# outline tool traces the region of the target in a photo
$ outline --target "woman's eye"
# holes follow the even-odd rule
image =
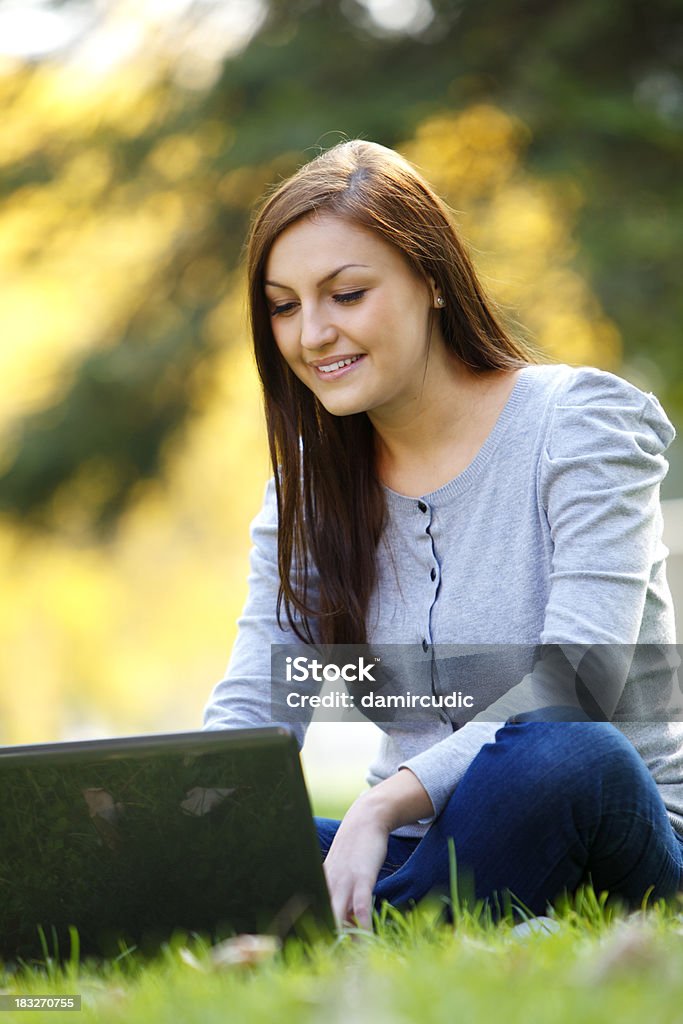
[[[285,315],[290,312],[298,305],[294,302],[289,302],[275,305],[271,308],[271,316]]]
[[[334,300],[339,303],[351,303],[357,301],[363,297],[366,292],[366,289],[361,289],[359,290],[347,293],[342,293],[334,295]]]

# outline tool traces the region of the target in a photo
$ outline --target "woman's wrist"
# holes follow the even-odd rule
[[[410,769],[402,768],[394,775],[374,786],[357,801],[358,806],[362,804],[362,810],[368,812],[375,821],[379,821],[386,829],[388,833],[399,827],[434,815],[434,808],[425,788],[414,773]]]

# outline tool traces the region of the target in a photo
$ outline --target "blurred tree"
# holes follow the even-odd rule
[[[670,409],[683,412],[683,350],[679,344],[683,302],[676,275],[681,262],[683,210],[683,87],[679,70],[683,44],[683,12],[678,0],[656,0],[645,7],[634,0],[576,0],[572,3],[511,5],[499,0],[428,0],[410,5],[412,21],[386,19],[392,5],[352,0],[270,0],[248,46],[226,58],[217,77],[196,55],[177,58],[182,32],[161,40],[147,36],[144,48],[109,74],[86,74],[72,52],[17,68],[0,79],[0,192],[7,197],[0,233],[6,275],[18,290],[0,314],[3,346],[36,345],[33,357],[40,372],[30,394],[10,396],[0,493],[0,509],[27,522],[55,526],[55,502],[66,485],[89,494],[89,522],[99,529],[115,524],[139,486],[162,472],[167,443],[207,397],[212,366],[237,330],[219,336],[208,324],[232,287],[250,205],[266,186],[345,133],[397,146],[433,113],[494,103],[528,127],[525,165],[567,197],[580,221],[573,269],[586,277],[607,317],[622,335],[627,373],[658,390]],[[614,337],[606,330],[606,349],[593,351],[593,360],[614,364]],[[182,14],[198,24],[212,5],[197,2]],[[447,194],[457,208],[465,197],[458,185]],[[577,352],[569,317],[566,352]],[[514,234],[506,252],[515,260]],[[0,362],[11,366],[11,351]]]
[[[0,589],[0,648],[3,652],[0,719],[6,740],[27,741],[119,729],[145,731],[183,727],[199,722],[199,711],[229,647],[229,628],[241,611],[246,577],[247,525],[260,500],[268,470],[257,385],[242,321],[243,283],[237,278],[201,322],[201,335],[211,355],[185,376],[184,354],[170,348],[161,379],[149,374],[146,402],[133,404],[133,412],[156,414],[163,399],[171,409],[178,395],[190,397],[192,415],[163,444],[164,484],[132,485],[131,498],[107,544],[99,543],[91,527],[120,483],[106,431],[68,482],[57,487],[48,507],[52,531],[28,536],[21,528],[0,523],[0,571],[9,584]],[[509,313],[517,308],[550,352],[573,360],[619,364],[619,334],[601,311],[586,282],[571,268],[576,195],[549,187],[526,171],[523,160],[527,132],[521,123],[490,104],[476,104],[461,112],[427,117],[401,146],[447,194],[458,194],[467,213],[458,216],[477,252],[481,269]],[[137,360],[144,362],[181,319],[172,304],[160,309],[153,308],[147,347],[119,347],[87,356],[93,381],[82,402],[99,393],[102,409],[92,404],[73,417],[71,444],[92,445],[91,431],[113,423],[118,444],[130,429],[127,382],[141,379]],[[182,294],[199,295],[214,290],[223,264],[198,257],[192,273],[181,275]],[[123,266],[108,249],[104,268],[99,260],[93,282],[117,284],[125,303],[131,254],[127,245]],[[76,229],[68,237],[78,267],[85,243]],[[167,238],[154,217],[147,227],[156,247]],[[61,456],[46,421],[44,439],[55,462]],[[248,183],[242,171],[229,176],[230,195]],[[102,369],[117,371],[117,390],[110,390]],[[100,223],[94,237],[109,234]],[[155,213],[167,207],[155,200]]]
[[[246,526],[258,503],[268,469],[255,382],[244,325],[240,252],[251,205],[264,188],[343,135],[362,135],[403,149],[449,198],[492,293],[553,357],[621,369],[657,389],[671,408],[683,409],[678,331],[681,298],[673,281],[681,252],[679,9],[658,0],[645,11],[605,0],[559,5],[373,0],[317,3],[198,0],[165,25],[139,31],[137,47],[112,64],[105,41],[127,42],[146,8],[162,10],[158,2],[110,0],[93,5],[97,23],[51,57],[0,67],[0,372],[3,382],[0,469],[0,563],[6,584],[0,591],[0,717],[4,740],[32,741],[82,733],[183,728],[194,724],[228,647],[244,595]],[[209,15],[242,10],[244,24],[218,32]]]

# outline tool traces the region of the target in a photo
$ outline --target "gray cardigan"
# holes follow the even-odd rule
[[[378,579],[367,614],[368,643],[413,645],[426,659],[445,654],[450,673],[444,693],[457,689],[478,695],[477,712],[468,717],[462,709],[436,710],[411,724],[398,720],[384,723],[381,749],[369,770],[368,781],[374,785],[406,765],[421,780],[438,815],[482,745],[493,740],[502,721],[534,704],[534,645],[591,645],[592,651],[610,653],[610,717],[640,753],[656,781],[675,829],[683,835],[683,722],[645,721],[647,668],[639,679],[633,652],[676,643],[673,606],[666,578],[659,489],[668,467],[664,454],[675,431],[656,399],[606,371],[562,365],[524,367],[490,435],[470,465],[452,481],[417,500],[385,488],[388,521],[377,552]],[[292,632],[277,626],[277,513],[272,479],[260,513],[252,523],[249,592],[225,677],[216,686],[204,713],[206,729],[271,723],[271,644],[294,642]],[[466,657],[458,677],[458,655],[479,647],[508,651],[506,666],[515,665],[519,675],[500,684],[479,678]],[[402,835],[422,835],[431,819],[396,830]],[[302,744],[306,721],[295,727]]]

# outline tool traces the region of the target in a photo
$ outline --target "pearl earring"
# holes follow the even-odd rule
[[[437,306],[442,307],[446,306],[445,305],[445,301],[443,297],[439,295],[439,296],[436,297],[436,302]]]

